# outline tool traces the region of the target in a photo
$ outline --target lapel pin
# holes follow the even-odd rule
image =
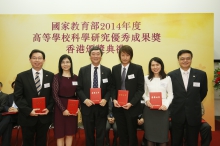
[[[192,76],[195,77],[195,75]]]
[[[48,76],[47,74],[46,76]]]
[[[103,75],[103,72],[102,73]]]

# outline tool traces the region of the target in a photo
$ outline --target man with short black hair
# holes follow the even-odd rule
[[[52,113],[54,102],[52,95],[52,85],[54,74],[51,72],[47,71],[42,68],[45,61],[45,54],[42,50],[35,49],[31,51],[29,56],[29,60],[32,66],[32,69],[19,73],[16,78],[15,83],[14,97],[15,103],[19,107],[18,118],[18,123],[22,129],[22,136],[23,146],[46,146],[48,128],[52,121]],[[32,99],[40,97],[45,97],[45,109],[42,110],[42,114],[37,112],[38,109],[32,107]]]
[[[78,76],[78,82],[77,93],[79,97],[81,105],[82,120],[85,132],[86,144],[86,146],[103,146],[104,142],[105,133],[106,125],[106,119],[108,112],[108,105],[107,101],[108,101],[110,97],[111,83],[111,70],[108,68],[100,64],[102,56],[102,51],[99,47],[95,46],[90,49],[89,54],[91,62],[91,64],[85,66],[80,68]],[[97,104],[94,103],[90,98],[90,88],[101,88],[101,101]],[[95,134],[95,130],[96,132],[96,136],[94,136]]]

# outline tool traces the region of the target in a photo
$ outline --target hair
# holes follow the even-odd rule
[[[0,86],[3,87],[2,81],[1,83],[0,81]]]
[[[15,84],[15,81],[13,81],[11,85],[12,89]]]
[[[97,46],[93,46],[89,51],[89,56],[91,56],[91,52],[94,50],[99,50],[101,54],[102,57],[103,54],[102,49]]]
[[[189,53],[191,56],[192,59],[193,57],[193,55],[191,51],[189,50],[180,50],[177,55],[177,59],[179,59],[179,55],[180,56],[185,53]]]
[[[61,56],[59,60],[58,69],[59,69],[59,73],[58,73],[60,77],[62,76],[63,72],[63,70],[61,66],[62,61],[67,58],[70,62],[71,63],[70,70],[71,77],[73,78],[73,74],[74,76],[73,71],[73,67],[71,66],[73,66],[71,57],[69,55],[65,54]]]
[[[160,78],[162,79],[166,78],[167,75],[166,74],[164,70],[164,64],[162,60],[158,57],[154,57],[149,61],[148,70],[149,74],[148,79],[151,80],[153,79],[154,75],[154,74],[151,69],[151,65],[152,61],[154,61],[160,64],[161,65],[161,69],[159,73]]]
[[[130,55],[130,60],[132,60],[133,56],[133,49],[128,45],[123,45],[119,50],[119,58],[121,61],[121,55],[122,51],[124,53],[126,53]]]
[[[29,59],[31,59],[32,55],[35,53],[41,53],[43,57],[44,60],[45,58],[45,53],[42,51],[37,49],[33,49],[35,50],[32,50],[29,56]]]

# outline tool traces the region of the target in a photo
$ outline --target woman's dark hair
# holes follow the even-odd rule
[[[69,55],[65,54],[60,57],[58,66],[59,72],[59,76],[61,77],[63,73],[63,70],[61,66],[62,61],[67,58],[70,62],[71,63],[70,70],[71,78],[73,78],[73,74],[74,76],[73,71],[72,65],[73,66],[71,57]]]
[[[159,73],[160,78],[162,79],[166,78],[167,75],[166,74],[164,70],[164,64],[162,60],[158,57],[153,57],[149,62],[148,70],[149,74],[148,79],[151,80],[153,79],[154,75],[154,74],[151,69],[151,65],[152,61],[154,61],[160,64],[161,65],[161,69]]]

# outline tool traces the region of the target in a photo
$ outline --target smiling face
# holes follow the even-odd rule
[[[154,74],[154,76],[159,76],[159,74],[161,70],[161,64],[157,63],[159,62],[153,61],[151,63],[151,70]]]
[[[32,68],[36,70],[37,71],[41,70],[43,65],[45,61],[45,59],[43,59],[43,57],[42,53],[36,52],[38,53],[33,53],[30,59],[29,60],[32,66]]]
[[[100,63],[102,56],[100,50],[93,50],[92,52],[91,50],[90,59],[91,61],[94,66],[98,66]]]
[[[190,53],[185,53],[181,54],[178,58],[179,64],[182,69],[186,71],[187,70],[190,68],[192,61],[192,57]]]
[[[125,66],[129,64],[131,60],[131,56],[127,53],[125,52],[121,52],[120,57],[122,65]]]
[[[69,59],[68,58],[64,58],[61,63],[61,67],[63,70],[64,71],[69,71],[71,67],[71,63]]]

